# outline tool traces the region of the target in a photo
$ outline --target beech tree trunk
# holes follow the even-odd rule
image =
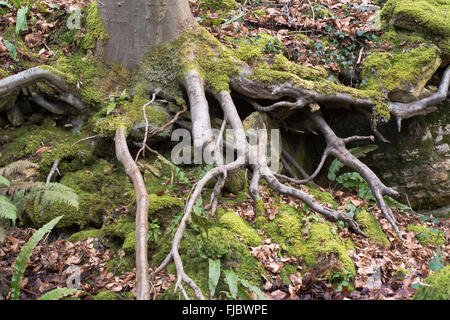
[[[178,37],[181,33],[192,25],[195,21],[192,15],[187,0],[135,0],[131,1],[117,0],[103,0],[98,2],[98,8],[105,27],[110,37],[104,48],[104,53],[107,60],[111,62],[120,62],[128,69],[133,68],[145,54],[149,52],[155,45],[168,43]]]

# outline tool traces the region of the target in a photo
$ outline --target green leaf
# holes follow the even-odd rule
[[[12,8],[12,7],[8,2],[4,1],[0,1],[0,5],[3,5],[9,7],[7,8]]]
[[[15,226],[15,222],[17,218],[17,207],[6,197],[2,195],[0,195],[0,218],[12,220],[12,221]]]
[[[16,26],[16,34],[19,35],[20,31],[25,31],[28,29],[27,24],[27,19],[28,7],[22,7],[17,11]]]
[[[22,279],[29,260],[32,254],[35,247],[39,242],[45,235],[46,233],[50,232],[57,223],[61,220],[63,216],[59,216],[54,219],[45,225],[36,232],[33,235],[27,243],[21,250],[15,261],[14,270],[12,277],[11,284],[11,300],[18,300],[20,292],[20,283]]]
[[[65,297],[72,295],[78,292],[84,293],[83,292],[85,291],[75,289],[63,288],[58,288],[48,292],[41,296],[38,300],[58,300]]]
[[[238,286],[238,280],[239,280],[236,274],[231,270],[226,270],[224,271],[225,277],[225,281],[228,285],[231,294],[233,299],[236,299],[237,297],[237,293],[238,289],[237,284]]]
[[[110,103],[107,108],[107,113],[105,114],[109,115],[115,108],[117,104],[117,103],[113,101],[113,102]]]
[[[3,185],[7,187],[8,189],[10,186],[10,181],[4,177],[2,176],[0,176],[0,186]]]
[[[416,284],[412,284],[411,287],[413,289],[418,290],[420,288],[420,284],[418,283],[414,283]]]
[[[221,267],[220,263],[220,259],[215,260],[209,259],[209,280],[208,282],[210,291],[210,295],[211,299],[213,297],[220,277]]]
[[[241,279],[240,280],[241,284],[256,294],[259,300],[266,300],[266,298],[262,292],[257,286],[250,284],[247,280]]]
[[[5,46],[7,47],[8,51],[10,54],[12,59],[17,62],[18,61],[19,61],[17,54],[17,51],[15,45],[9,41],[4,39]]]
[[[428,266],[429,269],[433,271],[436,271],[442,269],[444,266],[441,261],[442,258],[436,257],[434,258],[436,259],[431,260]]]

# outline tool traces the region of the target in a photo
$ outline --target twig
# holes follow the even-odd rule
[[[135,162],[137,162],[141,152],[142,152],[145,157],[145,146],[147,141],[148,135],[148,130],[149,124],[148,119],[146,113],[146,107],[150,105],[155,101],[156,97],[156,94],[160,91],[158,90],[152,95],[152,99],[148,102],[142,107],[144,119],[145,121],[145,131],[144,138],[142,146],[138,152],[135,159]]]

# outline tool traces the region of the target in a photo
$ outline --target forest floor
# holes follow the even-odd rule
[[[290,276],[291,283],[287,285],[281,279],[279,272],[285,262],[296,264],[301,271],[301,262],[291,256],[279,257],[280,246],[267,238],[262,246],[249,248],[254,256],[262,263],[269,277],[262,286],[264,295],[269,299],[281,300],[286,299],[410,299],[416,291],[414,285],[420,284],[433,271],[435,263],[450,264],[450,221],[395,210],[394,214],[404,238],[400,240],[394,233],[391,226],[377,207],[370,207],[370,212],[376,216],[391,243],[390,247],[378,244],[351,233],[344,227],[336,230],[344,240],[350,239],[356,247],[349,253],[358,270],[352,284],[345,281],[334,287],[311,269]],[[323,1],[318,11],[311,15],[311,6],[308,1],[247,1],[236,10],[221,12],[201,9],[196,0],[190,0],[193,12],[200,24],[205,27],[223,43],[230,44],[230,37],[243,39],[266,31],[280,41],[273,44],[274,52],[283,51],[289,59],[306,66],[321,65],[333,73],[347,68],[357,70],[369,48],[386,49],[387,44],[376,40],[382,34],[369,24],[372,2],[367,0],[347,1]],[[52,289],[66,286],[66,280],[70,275],[70,266],[78,266],[81,270],[81,289],[93,295],[103,291],[114,292],[119,299],[129,299],[122,292],[135,292],[135,273],[117,274],[117,268],[105,266],[116,254],[114,250],[106,248],[99,239],[90,238],[73,244],[61,237],[50,236],[39,243],[33,253],[21,285],[21,299],[35,299]],[[7,297],[11,283],[5,275],[11,275],[16,257],[35,229],[14,227],[8,231],[0,248],[0,294]],[[49,22],[38,10],[34,10],[35,26],[25,37],[25,43],[29,49],[44,45],[39,54],[42,64],[52,58],[53,52],[46,48],[46,41],[58,32],[59,23],[57,19]],[[446,238],[438,253],[433,245],[421,245],[416,238],[414,232],[406,230],[410,224],[419,224],[442,232]],[[367,205],[355,192],[338,190],[334,187],[320,190],[331,193],[342,211],[351,203],[359,209]],[[238,203],[223,202],[222,206],[229,206],[250,224],[255,220],[253,201],[247,193],[246,199]],[[153,283],[152,295],[157,299],[176,279],[176,275],[160,272]],[[270,220],[274,219],[278,213],[273,194],[262,185],[260,190]],[[48,10],[64,10],[72,5],[81,5],[90,1],[74,0],[48,0],[44,2],[54,4]],[[15,58],[0,41],[0,65],[6,69],[15,65]],[[16,24],[15,11],[0,16],[0,31]],[[301,207],[301,203],[296,199],[280,195],[279,202]],[[183,200],[189,190],[187,186],[178,190],[178,194],[170,194]],[[359,79],[337,76],[336,81],[351,84]],[[32,59],[27,52],[18,48],[17,59]],[[68,46],[62,50],[69,55],[72,48]],[[224,198],[233,199],[238,195],[228,194]],[[92,299],[88,296],[81,295],[80,299]],[[303,42],[300,34],[308,35]],[[333,32],[333,37],[323,38]],[[339,51],[341,55],[331,54]]]

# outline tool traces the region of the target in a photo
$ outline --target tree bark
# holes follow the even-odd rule
[[[110,37],[104,48],[104,54],[107,60],[114,63],[120,62],[128,69],[133,68],[145,54],[149,52],[155,45],[168,43],[173,40],[193,24],[195,20],[192,15],[187,0],[135,0],[131,1],[115,0],[103,0],[98,2],[98,8],[105,27]]]

